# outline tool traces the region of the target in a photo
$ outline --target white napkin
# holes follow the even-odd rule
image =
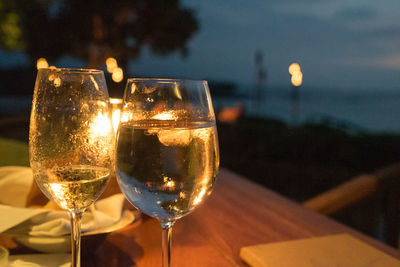
[[[13,166],[8,166],[6,167],[0,167],[0,203],[5,205],[9,205],[17,207],[25,207],[26,199],[31,188],[33,181],[33,176],[32,171],[29,167]]]
[[[0,233],[5,231],[16,234],[27,234],[33,236],[62,236],[70,233],[70,222],[69,217],[66,211],[57,211],[45,209],[39,209],[23,208],[31,186],[33,181],[32,171],[27,167],[0,167],[0,214],[4,214],[0,218]],[[122,213],[124,198],[123,194],[117,194],[99,201],[84,213],[82,220],[82,233],[92,231],[112,225],[120,220]]]
[[[9,257],[8,267],[70,267],[71,265],[70,261],[72,256],[69,254],[28,254],[26,255],[13,255]]]

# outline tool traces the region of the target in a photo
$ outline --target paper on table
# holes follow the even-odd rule
[[[335,235],[275,243],[244,247],[240,250],[240,257],[252,267],[294,267],[338,267],[400,267],[400,261],[347,234]]]

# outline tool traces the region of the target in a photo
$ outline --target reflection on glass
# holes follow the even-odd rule
[[[186,215],[195,209],[212,191],[219,167],[219,154],[215,118],[208,89],[207,82],[201,81],[146,79],[130,79],[127,84],[118,134],[117,155],[117,173],[121,190],[130,202],[147,215],[157,218],[160,222],[163,230],[163,266],[170,266],[170,252],[172,227],[176,220]]]
[[[122,105],[122,99],[116,98],[110,98],[110,102],[112,115],[112,120],[114,132],[117,133],[118,128],[120,120],[121,111]]]
[[[101,194],[108,182],[109,178],[115,167],[115,136],[111,122],[109,111],[108,95],[103,72],[95,70],[46,68],[38,70],[33,100],[30,125],[29,145],[30,149],[30,162],[36,182],[44,194],[61,208],[69,212],[71,220],[72,254],[72,267],[80,266],[80,221],[82,214]]]
[[[44,58],[39,58],[37,61],[37,68],[38,70],[42,68],[48,68],[49,65],[48,64],[47,60]]]

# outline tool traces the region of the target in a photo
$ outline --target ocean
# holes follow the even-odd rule
[[[3,117],[8,115],[15,114],[30,112],[32,100],[32,96],[4,96],[0,95],[0,116]]]
[[[367,131],[372,132],[379,132],[400,133],[400,91],[389,90],[373,91],[317,90],[305,89],[299,88],[297,116],[293,118],[290,112],[292,104],[290,88],[269,88],[265,89],[263,94],[256,97],[252,97],[252,90],[241,87],[237,92],[237,96],[217,96],[213,97],[213,105],[217,111],[225,107],[232,107],[239,104],[243,104],[246,115],[281,120],[289,124],[301,124],[307,122],[318,122],[322,120],[328,120],[333,123],[347,126],[350,129]],[[0,96],[0,116],[4,117],[12,114],[30,112],[32,97],[26,96]]]
[[[213,98],[214,106],[217,110],[227,106],[234,106],[241,102],[245,108],[246,115],[253,116],[276,119],[281,120],[289,124],[301,124],[307,122],[319,122],[323,120],[327,120],[337,125],[344,125],[350,129],[372,132],[379,132],[400,133],[400,91],[389,90],[383,91],[360,91],[328,90],[315,90],[299,88],[298,92],[297,111],[296,116],[292,116],[291,111],[292,107],[291,94],[291,88],[271,88],[264,90],[263,94],[256,97],[252,97],[251,90],[247,91],[243,90],[239,93],[242,96],[232,97],[217,97]]]

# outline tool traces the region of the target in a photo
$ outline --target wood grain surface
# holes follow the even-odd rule
[[[244,246],[305,238],[340,233],[348,233],[361,240],[395,257],[400,259],[400,252],[382,243],[310,210],[242,177],[227,170],[221,169],[215,190],[205,203],[191,214],[177,221],[174,227],[173,238],[172,266],[247,266],[239,257],[239,249]],[[88,239],[83,242],[83,266],[161,266],[161,228],[156,220],[143,216],[142,220],[128,229],[110,234],[104,240]]]

